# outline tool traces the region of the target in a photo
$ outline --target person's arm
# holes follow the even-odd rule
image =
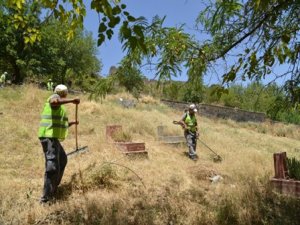
[[[78,98],[71,99],[59,98],[53,98],[51,99],[50,99],[49,103],[51,104],[49,105],[56,107],[54,106],[59,106],[65,104],[71,103],[75,104],[79,104],[80,103],[80,99]]]
[[[58,96],[54,95],[49,101],[49,102],[51,106],[51,107],[55,107],[65,104],[71,103],[75,104],[79,104],[80,103],[80,99],[78,98],[71,99],[61,98],[57,95]],[[75,124],[79,125],[79,121],[73,121],[68,123],[70,127]]]
[[[178,122],[181,126],[183,129],[187,129],[187,126],[184,121],[185,121],[186,115],[187,114],[184,114],[179,122],[178,120]]]
[[[69,122],[69,127],[71,127],[71,126],[76,124],[77,126],[79,123],[79,121],[72,121],[74,122]]]

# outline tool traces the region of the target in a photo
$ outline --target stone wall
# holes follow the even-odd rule
[[[183,112],[184,110],[188,108],[189,104],[192,104],[190,103],[184,102],[174,101],[162,99],[160,101],[164,104],[169,106],[169,107],[177,109],[182,111]]]
[[[214,117],[226,119],[231,119],[235,121],[242,122],[252,121],[253,122],[262,122],[266,121],[266,117],[267,118],[265,113],[254,112],[243,110],[236,108],[226,107],[213,105],[203,104],[197,104],[198,112],[201,115],[208,117]],[[169,106],[170,107],[183,111],[188,108],[188,107],[190,103],[174,101],[166,100],[162,99],[161,102]]]

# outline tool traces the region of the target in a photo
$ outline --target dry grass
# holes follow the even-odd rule
[[[0,174],[1,178],[0,189],[0,224],[207,224],[299,224],[296,213],[300,208],[299,200],[284,198],[271,191],[268,184],[269,178],[273,176],[273,168],[272,153],[287,150],[288,156],[299,158],[299,139],[274,135],[275,129],[271,124],[265,127],[266,132],[260,132],[251,125],[238,124],[231,121],[212,120],[202,117],[198,118],[202,140],[222,156],[224,162],[217,164],[212,162],[210,152],[199,142],[197,151],[200,158],[197,162],[190,161],[184,154],[186,147],[174,147],[160,144],[156,140],[157,125],[167,126],[168,132],[174,134],[181,134],[180,126],[172,126],[172,121],[180,119],[182,112],[177,112],[157,103],[138,103],[137,107],[132,109],[124,109],[113,100],[120,96],[106,98],[102,104],[88,101],[86,96],[80,96],[82,101],[79,107],[79,146],[89,146],[89,152],[69,159],[57,200],[51,206],[41,206],[38,201],[42,190],[44,167],[44,160],[40,144],[37,138],[37,133],[40,113],[45,100],[50,94],[33,86],[0,89],[0,119],[1,135]],[[120,124],[132,137],[134,142],[144,141],[150,158],[131,159],[123,156],[118,149],[105,139],[105,127],[112,124]],[[62,143],[68,153],[75,147],[74,130],[71,128],[69,138]],[[213,184],[207,179],[217,173],[224,178],[221,182]],[[69,117],[74,118],[74,105],[68,105]],[[294,127],[281,125],[281,129],[287,129],[296,134]]]

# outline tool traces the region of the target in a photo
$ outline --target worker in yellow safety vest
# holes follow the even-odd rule
[[[47,83],[47,87],[48,91],[53,91],[53,87],[54,83],[53,84],[52,79],[49,79]]]
[[[179,123],[183,128],[184,130],[184,134],[188,148],[188,154],[190,159],[195,160],[198,158],[196,153],[197,139],[199,135],[197,125],[197,120],[195,114],[197,111],[195,104],[191,104],[188,109],[182,117]]]
[[[48,98],[44,106],[41,116],[38,135],[42,146],[45,158],[45,168],[44,183],[43,194],[41,198],[41,203],[48,202],[55,194],[63,176],[64,170],[67,163],[67,156],[60,142],[66,138],[68,133],[68,129],[71,125],[78,124],[79,121],[69,122],[66,110],[64,104],[70,103],[77,104],[81,103],[79,98],[67,99],[68,90],[65,85],[60,84],[56,86],[53,94]]]
[[[5,86],[6,80],[7,76],[6,78],[7,74],[7,72],[4,72],[0,77],[0,88]]]

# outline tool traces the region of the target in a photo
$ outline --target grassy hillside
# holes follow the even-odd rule
[[[201,139],[223,157],[222,163],[214,163],[210,152],[199,143],[197,150],[200,159],[196,162],[188,159],[184,154],[186,146],[173,147],[156,142],[156,128],[160,125],[166,125],[170,134],[182,134],[180,127],[172,125],[172,120],[179,119],[182,113],[171,109],[150,98],[146,98],[133,109],[124,109],[117,103],[117,99],[126,95],[109,96],[102,104],[88,101],[86,96],[80,96],[82,100],[79,106],[79,146],[89,145],[89,152],[70,158],[59,191],[58,199],[49,206],[40,205],[38,200],[42,190],[44,167],[44,158],[37,134],[40,113],[45,100],[50,93],[30,86],[0,89],[0,141],[1,147],[0,162],[0,224],[151,224],[273,224],[300,224],[299,220],[300,200],[279,195],[271,190],[268,181],[273,175],[273,152],[287,151],[288,156],[300,158],[299,128],[294,126],[263,124],[242,124],[224,120],[212,120],[199,116]],[[105,139],[105,126],[119,123],[132,137],[134,141],[144,141],[149,154],[149,159],[141,158],[131,159],[123,156],[114,146]],[[74,128],[70,128],[70,136],[62,143],[68,153],[75,148]],[[208,178],[217,174],[223,177],[222,182],[212,183]],[[75,105],[68,105],[69,118],[74,118]]]

